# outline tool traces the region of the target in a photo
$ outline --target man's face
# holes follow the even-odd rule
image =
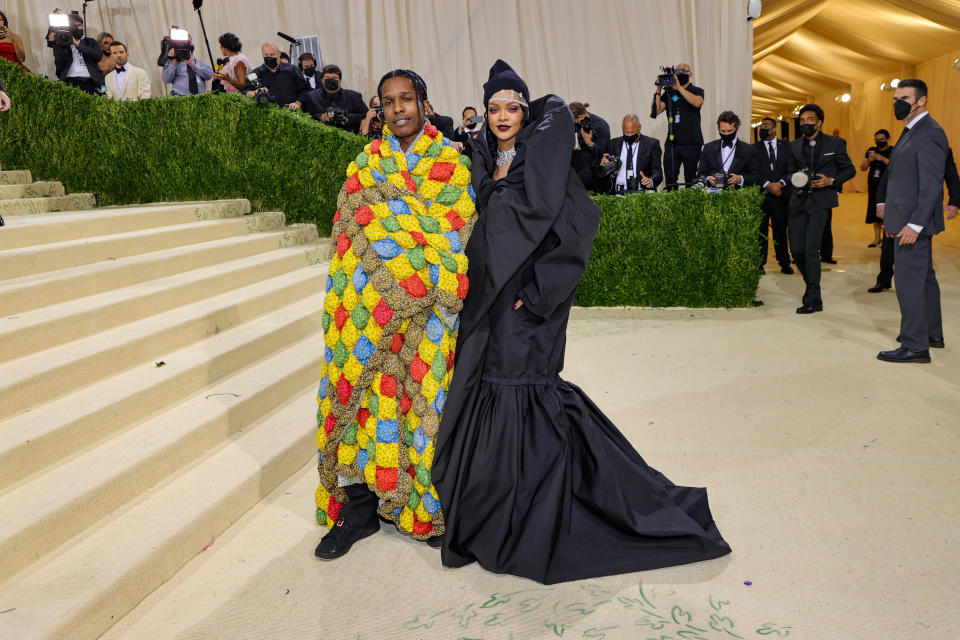
[[[266,63],[266,58],[273,58],[279,62],[279,56],[280,52],[275,46],[268,44],[264,44],[261,49],[263,57]],[[278,67],[274,67],[273,70],[274,70]]]
[[[690,65],[686,63],[681,63],[677,65],[676,64],[675,68],[677,75],[687,74],[688,78],[688,84],[692,76],[692,71]]]
[[[574,117],[575,122],[578,123],[580,122],[589,116],[589,115],[588,111]]]
[[[818,132],[822,125],[822,121],[818,118],[817,114],[812,111],[805,111],[800,114],[799,119],[799,124],[802,125],[807,124],[811,124],[815,126]]]
[[[718,123],[718,131],[721,136],[728,136],[736,133],[738,129],[737,125],[731,123],[723,122]]]
[[[624,120],[622,124],[622,132],[624,137],[631,137],[640,133],[641,127],[637,120],[630,118]]]
[[[340,88],[340,77],[335,73],[329,72],[323,74],[321,77],[321,82],[325,90],[330,93],[336,93]]]
[[[469,119],[476,116],[477,112],[472,109],[466,109],[463,115],[463,126],[469,126],[470,124]]]
[[[763,120],[759,128],[770,132],[766,140],[773,140],[776,136],[776,123],[772,121],[768,120]]]
[[[126,64],[128,60],[128,53],[123,45],[115,45],[111,47],[111,56],[118,67]]]
[[[402,141],[418,135],[423,126],[424,115],[421,111],[413,82],[408,78],[402,76],[387,79],[381,89],[381,99],[385,121],[394,135]]]
[[[885,146],[888,141],[887,136],[884,134],[880,133],[875,135],[875,144],[880,147]]]
[[[306,59],[301,62],[301,67],[304,71],[311,68],[315,68],[316,64],[314,60]]]
[[[911,110],[906,120],[908,121],[927,105],[927,96],[917,99],[914,87],[898,87],[894,93],[893,100],[903,100],[911,105]]]

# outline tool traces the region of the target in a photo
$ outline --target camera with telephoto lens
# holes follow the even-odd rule
[[[592,130],[592,123],[591,118],[588,114],[587,116],[578,122],[575,122],[575,126],[577,133],[585,132],[589,134]]]
[[[795,172],[790,176],[790,184],[801,193],[804,194],[808,193],[812,188],[811,183],[818,178],[813,169],[806,168]]]
[[[72,44],[76,33],[67,14],[60,13],[60,9],[56,9],[53,13],[48,16],[48,20],[50,32],[54,34],[53,44],[57,46],[68,46]]]
[[[329,117],[328,124],[335,126],[345,127],[348,123],[347,113],[345,109],[341,107],[329,106],[325,112]],[[380,113],[382,117],[382,109]]]
[[[277,102],[275,97],[271,92],[269,88],[262,84],[256,73],[250,73],[247,77],[247,90],[254,93],[253,97],[257,104],[261,106],[266,106]]]
[[[724,172],[718,172],[713,174],[714,182],[714,188],[720,190],[727,189],[729,185],[728,184],[728,174]]]
[[[601,172],[603,177],[609,177],[617,173],[620,169],[622,165],[622,160],[617,157],[612,157],[608,163],[601,165]]]
[[[169,49],[174,48],[174,60],[178,62],[182,61],[186,61],[190,59],[195,49],[191,43],[189,34],[186,30],[180,29],[175,26],[171,28],[170,34],[164,37],[161,42],[161,53],[158,62],[159,66],[163,66],[168,59]]]

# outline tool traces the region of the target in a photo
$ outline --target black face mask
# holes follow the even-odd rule
[[[725,143],[732,143],[736,140],[737,136],[737,132],[735,131],[729,134],[720,134],[721,140]]]
[[[773,137],[773,130],[766,128],[760,128],[758,131],[758,135],[760,140],[765,141]]]
[[[276,68],[279,64],[278,58],[274,57],[266,57],[266,55],[263,59],[265,65],[269,68]]]
[[[339,90],[339,80],[332,78],[328,78],[323,81],[324,88],[331,92]]]
[[[800,133],[805,137],[809,138],[814,136],[817,131],[817,125],[808,123],[799,125]]]
[[[82,37],[83,33],[82,28],[78,26],[74,26],[72,30],[72,34],[74,38],[79,39]]]
[[[881,149],[885,148],[888,144],[886,140],[876,140],[875,142],[877,147]]]
[[[909,115],[913,108],[911,104],[905,100],[901,99],[896,99],[894,102],[894,114],[897,120],[905,120]]]
[[[316,68],[314,67],[311,67],[303,69],[303,72],[306,77],[312,77],[314,76],[316,72]]]
[[[682,73],[677,73],[677,79],[678,83],[682,86],[687,84],[690,78],[688,74]]]
[[[639,139],[639,134],[633,134],[635,135],[628,136],[624,135],[624,140],[629,143],[632,144],[638,141]]]

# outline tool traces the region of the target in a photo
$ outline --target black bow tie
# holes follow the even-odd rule
[[[728,142],[722,141],[722,147],[725,148],[729,148],[733,147],[733,142]]]
[[[116,69],[117,73],[122,73],[127,71],[125,65],[123,66],[118,66]]]

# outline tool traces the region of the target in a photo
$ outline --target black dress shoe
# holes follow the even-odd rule
[[[918,363],[929,363],[931,360],[928,350],[920,351],[913,351],[905,347],[901,347],[897,349],[889,351],[883,351],[877,354],[877,358],[882,361],[891,362]]]
[[[789,264],[784,264],[786,265],[781,265],[780,271],[784,274],[791,275],[795,273],[794,270]]]
[[[375,519],[359,525],[349,523],[341,518],[321,540],[315,550],[315,557],[322,560],[330,560],[338,558],[346,554],[354,543],[379,531],[380,527],[379,520]]]
[[[836,259],[830,258],[821,258],[821,262],[829,264],[836,264],[838,263]]]
[[[443,545],[444,539],[444,534],[439,536],[434,536],[427,539],[426,542],[429,547],[436,549],[441,549]]]
[[[878,293],[887,290],[891,288],[889,285],[883,286],[878,283],[873,287],[869,288],[867,291],[871,293]]]
[[[879,242],[876,242],[868,244],[868,248],[874,248],[879,246],[882,244]]]
[[[945,348],[945,342],[943,338],[929,338],[929,347],[934,348]],[[897,343],[902,343],[902,338],[899,334],[896,339]]]
[[[797,309],[796,312],[798,314],[810,314],[823,311],[823,306],[822,301],[812,305],[805,304]]]

